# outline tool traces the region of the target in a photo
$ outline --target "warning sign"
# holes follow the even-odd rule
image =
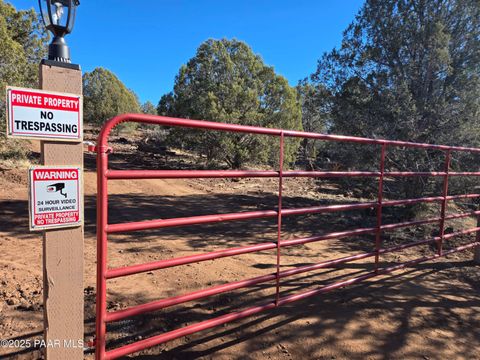
[[[81,225],[82,221],[81,184],[81,169],[78,167],[51,167],[44,166],[40,167],[31,167],[29,176],[30,196],[30,230],[41,230],[51,228],[55,228]]]
[[[9,137],[48,139],[60,139],[66,141],[81,141],[83,132],[82,127],[82,97],[78,95],[52,92],[22,88],[7,87],[7,128]]]

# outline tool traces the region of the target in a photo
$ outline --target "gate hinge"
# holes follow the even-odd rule
[[[85,149],[89,152],[93,152],[97,153],[97,148],[94,142],[88,141],[83,141],[83,144],[87,146],[87,149]],[[113,148],[111,147],[105,147],[104,153],[113,153]]]

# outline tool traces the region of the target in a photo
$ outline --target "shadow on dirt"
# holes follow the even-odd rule
[[[462,338],[455,341],[456,353],[466,358],[476,358],[476,345],[480,336],[480,320],[477,315],[478,303],[478,290],[463,287],[459,293],[451,281],[463,270],[477,271],[477,267],[469,260],[450,263],[431,263],[419,264],[402,273],[339,290],[276,309],[163,344],[129,358],[148,360],[152,359],[192,359],[209,358],[221,350],[224,354],[231,347],[242,343],[244,355],[253,353],[280,354],[293,358],[315,359],[322,350],[336,347],[343,341],[350,341],[375,336],[378,347],[358,350],[362,358],[390,359],[395,358],[429,358],[429,349],[401,353],[411,333],[421,333],[427,336],[441,332],[462,333]],[[108,341],[108,348],[116,348],[125,344],[152,336],[232,311],[239,305],[234,298],[249,298],[249,293],[262,291],[263,286],[255,286],[224,297],[220,297],[201,304],[180,309],[162,310],[151,314],[127,319],[108,326],[108,333],[117,339]],[[300,289],[312,286],[310,275],[281,283],[283,288],[294,284]],[[305,341],[302,353],[294,353],[284,345],[297,341]],[[5,359],[24,355],[39,350],[30,349],[0,357]],[[429,339],[437,344],[437,354],[450,344],[439,340]],[[381,329],[375,326],[375,320],[379,315],[384,317],[385,327]],[[93,336],[93,317],[89,317],[85,324],[91,329],[85,337]],[[427,309],[429,314],[419,319],[414,316],[417,309]],[[347,264],[360,272],[364,271],[365,264]],[[242,302],[242,308],[258,304],[258,300]],[[33,338],[39,336],[38,332],[13,339]],[[145,302],[145,294],[138,293],[136,301]],[[272,297],[268,295],[259,300],[271,301]],[[283,328],[287,325],[295,331],[286,332]],[[346,349],[345,356],[352,355],[352,349]],[[232,358],[243,358],[238,354],[231,353]],[[459,315],[460,310],[469,314]],[[289,289],[281,295],[288,295]],[[117,299],[121,294],[113,294]]]
[[[317,359],[319,350],[336,346],[343,341],[365,338],[375,336],[378,346],[369,350],[361,350],[362,358],[372,358],[387,359],[399,357],[399,352],[404,347],[411,333],[422,333],[429,336],[439,331],[465,334],[461,342],[455,344],[457,353],[469,358],[476,357],[475,345],[480,335],[479,320],[475,313],[478,306],[478,293],[473,289],[462,289],[460,294],[451,282],[462,269],[477,269],[472,262],[461,261],[452,263],[419,264],[403,273],[322,295],[291,305],[287,305],[264,313],[167,343],[133,357],[137,359],[197,359],[212,356],[217,352],[244,342],[244,354],[275,350],[285,354],[289,353],[288,348],[277,348],[283,343],[307,340],[302,354],[289,354],[294,358]],[[109,342],[109,347],[115,348],[136,340],[149,337],[235,310],[239,304],[234,298],[242,298],[242,308],[273,300],[271,294],[255,301],[245,301],[255,292],[262,292],[265,286],[255,286],[219,299],[180,309],[163,310],[144,317],[131,318],[109,327],[109,334],[122,336]],[[282,289],[294,285],[292,289],[283,292],[282,296],[288,295],[293,291],[304,290],[312,285],[311,274],[298,279],[282,282]],[[401,358],[419,358],[429,356],[429,350],[425,349],[418,352],[401,353]],[[384,328],[377,328],[373,319],[387,314]],[[429,313],[420,320],[413,320],[418,309],[427,309]],[[361,274],[364,270],[365,264],[349,264],[345,267],[357,268]],[[294,332],[284,332],[282,327],[293,322]],[[449,345],[439,340],[437,351]],[[466,317],[458,314],[459,310],[470,312],[470,316]],[[142,302],[143,294],[139,293],[136,300]],[[231,354],[234,359],[239,354]]]
[[[476,358],[478,341],[480,334],[478,283],[467,276],[470,288],[463,286],[460,293],[452,283],[465,272],[479,272],[472,262],[459,261],[450,263],[429,263],[416,265],[401,274],[375,280],[302,301],[300,305],[288,305],[233,323],[173,341],[134,357],[138,359],[195,359],[212,356],[241,343],[245,354],[264,352],[279,358],[279,353],[295,358],[318,358],[321,349],[338,348],[339,344],[374,336],[376,347],[358,349],[362,358],[423,358],[431,356],[428,349],[407,353],[403,350],[411,333],[423,333],[431,337],[437,330],[462,335],[462,340],[455,342],[457,355],[467,358]],[[181,196],[149,196],[134,194],[110,195],[109,222],[114,223],[249,211],[276,209],[278,198],[273,194],[214,194]],[[111,336],[108,345],[112,348],[198,322],[247,307],[272,301],[275,287],[273,282],[258,284],[226,294],[158,311],[149,315],[131,318],[109,325],[108,332]],[[158,229],[110,237],[109,241],[125,244],[134,253],[146,245],[151,253],[169,249],[169,241],[184,239],[192,251],[201,252],[216,248],[237,247],[255,243],[276,241],[277,224],[274,218]],[[285,218],[282,229],[284,238],[307,236],[362,227],[374,227],[376,223],[375,211],[350,211],[347,216],[340,216],[336,213]],[[348,263],[340,266],[281,280],[281,297],[325,286],[333,281],[340,281],[372,272],[372,263]],[[27,201],[0,201],[0,217],[3,221],[2,230],[8,235],[21,237],[28,232]],[[330,247],[334,251],[348,253],[373,250],[374,236],[354,237]],[[108,296],[123,307],[150,301],[148,292],[137,292],[132,296],[110,291]],[[85,234],[91,238],[95,237],[95,196],[87,196],[85,200]],[[290,197],[283,198],[283,208],[295,208],[332,204],[326,200],[316,201],[303,196]],[[94,291],[86,297],[87,317],[87,336],[93,336]],[[302,341],[303,353],[290,353],[288,348],[278,348],[283,343],[294,343]],[[447,342],[432,338],[437,355],[450,346]],[[255,267],[268,273],[274,272],[274,265],[259,263]],[[384,223],[402,221],[398,217],[385,212]],[[85,162],[86,168],[94,169],[95,164],[93,155],[88,155]],[[345,349],[344,356],[348,359],[356,350]],[[294,331],[286,332],[281,328],[291,323]],[[308,265],[311,259],[305,254],[305,261],[295,266]],[[414,316],[418,309],[426,309],[421,316]],[[232,358],[242,358],[239,354],[231,353]]]
[[[277,196],[271,193],[253,194],[232,194],[212,193],[181,196],[153,196],[138,194],[117,194],[109,195],[109,223],[117,223],[227,213],[277,209]],[[110,242],[120,242],[129,245],[131,251],[137,251],[145,245],[149,246],[151,251],[156,251],[153,242],[157,242],[158,250],[165,250],[168,246],[168,242],[186,238],[190,248],[196,250],[219,247],[237,247],[255,243],[276,241],[277,223],[276,216],[268,218],[178,227],[172,227],[132,232],[108,237]],[[376,226],[375,210],[368,209],[354,211],[293,216],[284,216],[281,236],[285,239],[310,236],[359,228],[371,228]],[[4,220],[1,230],[10,235],[21,237],[28,233],[28,201],[1,200],[0,205],[0,217]],[[283,209],[350,203],[352,201],[335,201],[319,200],[298,196],[284,196],[283,201]],[[373,250],[374,235],[363,235],[346,239],[337,250],[354,251],[362,251]],[[96,237],[96,196],[85,196],[85,235],[91,237]],[[399,219],[395,212],[384,211],[383,224],[405,221],[410,219]],[[424,233],[429,236],[429,230],[420,234],[408,232],[412,229],[406,229],[402,237],[419,240]],[[396,244],[395,239],[391,233],[384,233],[383,238],[386,246],[390,243]]]
[[[476,345],[480,336],[480,321],[478,317],[478,290],[462,286],[461,291],[451,284],[463,270],[478,271],[478,267],[467,261],[449,263],[419,264],[403,273],[321,295],[221,326],[163,344],[127,358],[144,359],[200,359],[209,358],[221,351],[228,354],[230,348],[240,344],[243,354],[273,352],[273,358],[280,358],[282,354],[289,354],[293,358],[315,359],[325,349],[337,349],[342,342],[375,337],[377,346],[368,350],[358,349],[361,356],[381,359],[402,358],[428,358],[430,354],[428,349],[407,353],[403,350],[411,334],[420,333],[434,343],[438,342],[436,354],[449,344],[433,338],[438,332],[461,333],[463,338],[455,342],[455,352],[460,357],[475,358],[477,351]],[[273,299],[272,292],[265,295],[265,290],[274,285],[270,283],[252,287],[179,308],[166,309],[143,316],[133,317],[108,326],[109,341],[108,348],[114,348],[237,310],[264,303]],[[325,281],[315,281],[315,275],[310,274],[295,279],[282,281],[282,296],[287,296],[295,292],[308,290],[312,285],[319,287],[325,285]],[[0,357],[4,359],[38,354],[38,349],[29,348]],[[92,297],[89,305],[86,339],[93,336],[93,317]],[[342,267],[355,270],[349,276],[365,274],[366,264],[348,264]],[[297,342],[303,342],[301,354],[283,345]],[[147,293],[138,293],[134,296],[137,303],[147,302]],[[113,292],[110,296],[119,302],[129,302],[120,294]],[[373,320],[381,316],[386,324],[381,329]],[[428,313],[419,319],[415,312],[421,309]],[[231,358],[246,358],[238,353],[230,353]],[[38,338],[41,333],[29,334],[28,338]],[[342,274],[330,279],[336,281],[342,280]],[[344,356],[351,358],[351,349]],[[330,273],[336,269],[327,269]]]
[[[278,196],[270,193],[252,194],[226,194],[218,193],[181,196],[151,196],[129,193],[109,195],[109,222],[114,223],[206,215],[238,212],[277,209]],[[170,239],[182,236],[189,236],[191,248],[200,248],[208,245],[218,245],[239,246],[251,240],[251,233],[257,234],[257,240],[272,241],[272,235],[276,230],[276,217],[243,221],[230,221],[222,223],[169,228],[135,232],[136,241],[138,245],[155,237]],[[374,227],[376,223],[375,211],[367,209],[338,213],[305,215],[284,217],[282,229],[286,236],[298,233],[307,236],[362,227]],[[0,217],[5,220],[1,230],[14,236],[20,236],[28,232],[28,201],[1,200],[0,205]],[[283,209],[350,203],[353,201],[335,201],[319,200],[298,196],[283,196]],[[85,196],[85,231],[87,236],[96,236],[96,196]],[[384,210],[383,223],[397,222],[402,220],[392,211]],[[118,241],[113,236],[111,241]],[[123,237],[120,241],[128,241]]]

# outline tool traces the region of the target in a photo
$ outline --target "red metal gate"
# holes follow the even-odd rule
[[[321,134],[193,120],[134,114],[125,114],[111,119],[103,126],[97,142],[97,178],[98,184],[97,207],[97,288],[96,311],[96,359],[112,359],[129,354],[187,335],[233,321],[292,302],[353,284],[398,270],[415,264],[479,246],[480,227],[472,228],[445,234],[445,221],[448,220],[480,215],[480,211],[446,215],[448,200],[478,198],[480,194],[448,195],[448,181],[451,176],[480,176],[480,172],[451,172],[450,167],[452,152],[463,152],[480,153],[480,148],[468,148]],[[113,170],[108,168],[109,147],[107,143],[110,131],[121,122],[133,122],[221,131],[268,135],[278,137],[280,143],[279,166],[278,171],[162,170]],[[226,178],[244,178],[249,177],[278,178],[278,209],[208,215],[108,224],[108,181],[118,179]],[[107,242],[108,234],[160,228],[262,218],[277,218],[278,234],[276,242],[269,242],[128,266],[116,268],[107,268]],[[276,272],[244,280],[224,284],[189,293],[107,313],[106,284],[109,279],[198,262],[260,251],[276,248]],[[106,324],[140,314],[265,282],[274,282],[276,288],[275,297],[269,302],[230,313],[106,351]],[[376,145],[380,148],[380,158],[379,171],[283,171],[283,150],[285,137],[317,139],[327,141]],[[369,177],[378,178],[378,197],[376,202],[361,202],[343,205],[334,205],[287,209],[282,208],[282,179],[293,177]],[[328,233],[304,238],[281,240],[282,217],[295,215],[327,213],[369,208],[376,209],[376,226],[345,231]],[[375,234],[373,251],[280,271],[281,248],[324,240],[350,237],[362,234]],[[305,272],[320,269],[370,257],[374,258],[376,270],[363,275],[327,285],[320,288],[280,297],[280,279]],[[444,172],[385,171],[385,156],[389,147],[429,149],[442,151],[445,155]],[[439,196],[387,201],[383,200],[383,183],[385,178],[427,176],[443,177],[443,193]],[[440,217],[390,224],[382,224],[382,211],[384,207],[435,202],[441,203]],[[405,227],[433,223],[439,223],[439,236],[393,247],[382,248],[382,232]],[[435,242],[438,250],[436,254],[387,267],[379,267],[379,255]],[[475,242],[446,251],[442,247],[444,241],[456,236],[471,233],[478,233]]]

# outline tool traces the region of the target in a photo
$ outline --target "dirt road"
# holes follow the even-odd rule
[[[176,340],[132,356],[141,359],[480,359],[480,267],[471,263],[472,254],[468,252],[430,263],[423,263],[395,274],[299,302],[231,324]],[[31,339],[41,337],[42,323],[41,236],[28,232],[26,169],[16,169],[0,173],[0,284],[0,337],[4,339]],[[115,222],[276,208],[276,181],[255,179],[238,181],[187,181],[171,180],[115,181],[109,189],[111,195],[110,222]],[[155,230],[112,236],[109,243],[109,263],[111,267],[133,264],[268,241],[276,239],[276,222],[268,219],[262,220]],[[275,251],[266,251],[153,272],[108,281],[108,302],[110,311],[222,283],[273,272],[275,268]],[[136,339],[143,338],[273,298],[274,283],[266,283],[205,300],[174,307],[114,324],[108,328],[110,346],[117,347]],[[374,238],[366,237],[318,242],[282,250],[282,269],[372,250]],[[86,340],[93,338],[95,286],[95,174],[90,164],[85,174],[86,216],[85,241],[85,262]],[[367,225],[374,222],[376,218],[353,212],[343,219],[334,214],[285,219],[283,238],[290,238]],[[281,291],[284,295],[313,288],[372,270],[371,258],[340,267],[296,276],[282,281]],[[336,195],[327,185],[317,191],[315,183],[303,181],[286,183],[284,207],[310,206],[320,203],[344,202],[352,200]],[[40,352],[30,349],[0,348],[0,358],[25,359],[41,358]],[[387,262],[404,260],[433,252],[426,246],[381,259]],[[415,240],[407,234],[404,240]]]

